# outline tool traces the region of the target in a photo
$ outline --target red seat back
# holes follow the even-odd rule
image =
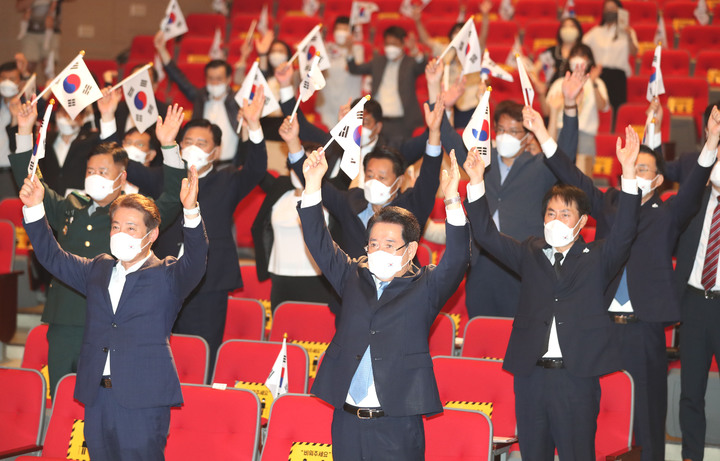
[[[225,327],[223,338],[223,342],[232,339],[262,340],[264,338],[265,326],[265,310],[261,303],[255,299],[229,297]]]
[[[720,25],[717,25],[717,18],[714,25],[689,25],[680,30],[678,48],[687,50],[695,58],[702,50],[716,50],[720,49]]]
[[[12,272],[13,264],[15,253],[15,226],[9,221],[0,219],[0,274]]]
[[[595,446],[598,461],[606,459],[606,455],[622,450],[630,449],[632,442],[634,391],[633,381],[630,375],[624,370],[600,377],[601,394],[600,408],[597,423],[597,428]]]
[[[453,355],[455,344],[455,323],[448,314],[441,312],[437,317],[430,330],[429,339],[429,351],[431,356]]]
[[[256,266],[253,264],[240,266],[241,274],[243,282],[243,287],[233,291],[231,295],[234,297],[239,297],[255,299],[269,302],[272,285],[270,279],[260,282],[257,277]]]
[[[194,384],[204,384],[207,380],[209,357],[209,346],[205,339],[199,336],[179,334],[172,334],[170,338],[170,345],[180,381],[181,383]]]
[[[663,77],[672,76],[686,77],[689,75],[690,61],[690,55],[688,51],[684,49],[663,49],[661,56],[661,69]],[[639,75],[650,76],[653,72],[652,64],[655,50],[649,49],[644,52],[641,58],[641,65]]]
[[[220,29],[222,35],[224,38],[226,27],[226,17],[220,14],[210,13],[193,13],[186,16],[186,20],[189,31],[187,36],[182,38],[185,40],[189,37],[194,36],[204,36],[212,38],[214,35],[216,29]]]
[[[253,247],[253,241],[251,233],[251,228],[254,221],[265,198],[266,194],[258,185],[252,191],[239,202],[234,212],[233,216],[236,229],[236,246],[243,248],[249,248]]]
[[[271,330],[269,338],[270,341],[282,341],[284,334],[287,334],[288,341],[294,340],[305,341],[312,341],[330,343],[335,333],[335,316],[326,304],[294,302],[282,302],[274,311]]]
[[[170,427],[165,452],[166,459],[176,461],[207,459],[238,461],[256,459],[260,429],[260,403],[257,396],[252,391],[241,389],[214,389],[208,386],[183,384],[182,389],[184,403],[182,407],[174,407],[171,411]]]
[[[425,458],[431,460],[447,459],[460,460],[492,460],[493,444],[493,426],[489,417],[480,411],[445,408],[443,413],[424,419],[425,437]]]
[[[472,319],[467,323],[463,340],[462,357],[488,358],[501,359],[504,358],[512,329],[513,318],[480,316]]]
[[[37,370],[18,368],[12,368],[0,367],[0,388],[5,396],[0,400],[0,458],[5,458],[22,449],[40,445],[45,413],[45,402],[46,386],[44,378]]]
[[[460,335],[464,334],[465,328],[469,318],[466,305],[465,279],[463,279],[453,295],[450,298],[442,309],[442,312],[449,314],[455,322],[456,328],[456,335]]]
[[[42,453],[42,457],[51,457],[66,458],[74,422],[76,420],[84,420],[84,405],[73,398],[76,377],[73,373],[62,378],[58,383],[53,405],[52,413],[44,442]]]

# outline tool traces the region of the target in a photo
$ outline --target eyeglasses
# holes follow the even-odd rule
[[[506,133],[511,135],[512,136],[516,137],[524,133],[524,130],[520,129],[521,130],[515,129],[506,129],[502,127],[498,126],[497,126],[495,130],[496,134],[504,134]]]
[[[652,173],[657,173],[657,169],[652,170],[649,166],[645,165],[636,165],[635,170],[636,174],[644,174],[649,172]]]
[[[374,252],[381,249],[386,252],[393,254],[407,246],[408,244],[406,243],[399,247],[395,248],[392,244],[388,243],[381,244],[377,242],[371,242],[363,248],[368,253]]]

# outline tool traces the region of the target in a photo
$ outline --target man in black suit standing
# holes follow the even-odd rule
[[[716,234],[720,224],[720,168],[716,162],[710,176],[710,185],[706,187],[700,205],[701,212],[697,213],[679,239],[676,252],[677,257],[676,276],[677,287],[681,297],[681,316],[682,320],[680,349],[681,355],[681,377],[680,422],[683,437],[682,458],[695,461],[703,460],[706,428],[705,409],[705,396],[709,371],[713,355],[720,358],[720,286],[717,273],[718,249],[720,243]],[[714,106],[707,117],[706,142],[698,162],[709,150],[716,155],[720,132],[720,111]]]
[[[642,194],[637,237],[634,241],[627,264],[614,278],[605,294],[605,303],[619,339],[621,366],[632,375],[635,388],[634,413],[634,427],[635,443],[642,447],[642,459],[646,461],[665,459],[665,421],[667,405],[667,361],[664,325],[680,321],[680,307],[678,294],[673,279],[672,255],[679,235],[699,209],[703,190],[715,162],[717,142],[713,145],[707,144],[686,182],[676,196],[663,202],[655,190],[663,182],[664,162],[661,153],[642,145],[635,166],[639,190]],[[591,199],[591,214],[597,221],[596,239],[603,239],[608,236],[617,216],[621,192],[610,187],[605,193],[595,187],[591,178],[587,177],[565,157],[553,155],[545,161],[560,181],[581,188]],[[550,142],[550,137],[542,122],[540,114],[530,108],[524,108],[524,115],[535,135],[541,143]]]
[[[639,200],[635,176],[635,162],[639,149],[639,138],[629,126],[626,130],[626,148],[621,148],[620,138],[617,144],[617,156],[623,166],[623,185],[616,222],[607,240],[585,243],[580,234],[588,219],[591,205],[586,194],[574,186],[556,185],[544,196],[544,238],[530,237],[521,242],[498,232],[484,196],[484,163],[476,151],[471,152],[463,167],[470,177],[467,210],[477,243],[522,277],[519,302],[503,367],[514,374],[518,436],[523,457],[533,460],[553,460],[555,447],[561,459],[595,460],[595,437],[600,398],[599,376],[620,369],[614,342],[612,326],[603,299],[605,289],[627,258],[636,231]],[[547,152],[548,156],[563,155],[552,142],[543,145],[544,151],[554,147],[555,152]]]
[[[442,412],[428,345],[429,330],[441,308],[460,283],[469,261],[469,231],[457,191],[460,174],[453,154],[451,176],[445,172],[442,187],[446,197],[447,225],[447,249],[438,266],[418,267],[411,263],[417,250],[421,229],[415,217],[406,210],[393,206],[383,208],[372,217],[368,226],[367,255],[353,260],[333,242],[325,224],[321,203],[321,184],[327,165],[323,150],[312,152],[304,164],[306,186],[299,209],[305,242],[317,264],[341,297],[336,333],[326,352],[311,391],[335,407],[332,426],[333,458],[340,460],[385,459],[416,461],[424,458],[424,433],[422,415]]]

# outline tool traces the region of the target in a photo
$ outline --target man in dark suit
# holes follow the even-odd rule
[[[224,139],[219,127],[204,119],[194,119],[186,124],[179,136],[183,159],[189,167],[196,166],[199,175],[200,191],[198,200],[202,208],[210,243],[207,271],[201,282],[186,301],[175,324],[175,332],[202,336],[210,346],[210,369],[212,369],[217,351],[221,343],[224,330],[229,292],[242,286],[242,282],[233,232],[233,214],[238,204],[264,177],[267,167],[267,153],[260,123],[260,115],[264,101],[263,91],[259,89],[252,103],[246,105],[243,114],[249,130],[248,155],[243,169],[228,168],[222,169],[215,168]],[[176,256],[182,251],[187,251],[187,245],[183,245],[181,224],[178,219],[161,237],[162,242],[156,250],[159,254]]]
[[[367,237],[367,257],[352,259],[333,242],[324,221],[321,204],[322,177],[328,167],[321,149],[312,153],[305,162],[303,169],[306,183],[302,201],[298,208],[306,244],[316,262],[342,299],[339,311],[336,333],[326,352],[311,392],[335,407],[332,426],[333,458],[340,460],[378,459],[413,460],[424,459],[424,436],[422,416],[442,411],[428,347],[429,330],[441,308],[460,283],[469,259],[469,231],[462,209],[457,189],[460,175],[453,155],[452,175],[445,173],[442,188],[446,196],[447,224],[447,249],[438,266],[417,267],[411,263],[418,246],[421,229],[413,215],[400,207],[385,207],[370,219]]]
[[[101,254],[110,252],[110,229],[109,208],[111,203],[122,194],[126,181],[127,153],[113,142],[94,147],[82,171],[91,187],[85,189],[89,195],[74,193],[65,198],[47,185],[44,201],[48,222],[53,229],[62,248],[67,251],[86,258],[93,258]],[[49,345],[48,356],[49,386],[52,394],[60,377],[76,371],[86,317],[86,299],[80,292],[54,278],[48,288],[42,321],[49,324],[47,337]],[[162,220],[160,227],[161,231],[174,220],[181,208],[177,198],[185,171],[175,139],[183,119],[182,108],[176,105],[169,109],[164,120],[156,124],[156,134],[162,147],[163,163],[163,194],[156,200]],[[33,147],[32,132],[38,115],[33,106],[28,103],[23,106],[18,116],[17,152],[9,157],[17,185],[21,187],[25,178]],[[40,167],[37,174],[43,179]]]
[[[190,82],[171,57],[166,47],[162,31],[158,31],[155,37],[155,47],[161,59],[168,77],[172,82],[176,84],[185,97],[193,104],[192,119],[205,119],[218,126],[222,133],[223,144],[222,149],[219,153],[218,160],[224,164],[231,163],[236,154],[239,138],[237,132],[239,107],[232,92],[232,67],[224,60],[212,60],[205,65],[205,87],[197,87]]]
[[[688,460],[703,460],[706,428],[705,407],[705,395],[709,371],[713,355],[717,358],[720,354],[720,286],[717,274],[717,239],[715,230],[720,218],[719,199],[720,193],[720,168],[716,162],[710,176],[710,184],[705,189],[700,205],[701,212],[697,213],[679,239],[676,251],[677,263],[675,272],[677,287],[681,301],[681,315],[682,321],[680,346],[681,366],[680,423],[683,437],[682,458]],[[697,162],[710,151],[716,155],[720,131],[720,111],[714,106],[707,117],[706,142]],[[691,186],[683,184],[682,189]]]
[[[157,237],[160,217],[157,207],[152,200],[137,194],[120,196],[111,206],[110,248],[113,255],[101,254],[92,259],[76,256],[61,249],[52,234],[44,213],[43,201],[44,187],[37,177],[26,179],[20,193],[23,203],[24,223],[38,259],[50,272],[88,298],[87,318],[74,396],[85,405],[85,437],[90,455],[94,461],[115,460],[162,460],[168,432],[171,406],[179,406],[182,402],[180,384],[169,345],[171,327],[184,299],[205,273],[208,242],[197,201],[198,184],[197,172],[193,169],[181,188],[180,197],[183,206],[185,239],[188,245],[184,257],[159,260],[149,248]]]
[[[348,55],[348,70],[351,74],[372,76],[372,84],[371,93],[374,99],[378,100],[383,108],[384,115],[383,132],[392,147],[399,148],[403,141],[410,138],[414,129],[422,124],[422,117],[418,109],[420,105],[416,96],[415,85],[416,80],[424,71],[427,59],[419,50],[415,40],[407,40],[408,44],[411,48],[412,56],[405,55],[403,49],[406,43],[407,32],[398,26],[392,26],[387,28],[383,34],[384,42],[384,54],[375,56],[367,63],[357,64],[352,55]]]
[[[635,387],[634,412],[634,431],[636,444],[642,447],[642,459],[648,461],[665,459],[665,422],[667,402],[667,361],[664,326],[680,320],[679,298],[673,280],[672,256],[679,235],[699,209],[703,191],[715,159],[714,147],[706,145],[703,157],[697,162],[689,178],[677,195],[663,202],[654,190],[663,182],[664,162],[661,154],[642,145],[635,165],[639,188],[642,194],[637,237],[633,243],[627,264],[613,279],[605,294],[605,302],[618,335],[621,366],[632,375]],[[586,176],[565,157],[552,155],[546,163],[561,182],[581,188],[591,198],[592,214],[597,223],[596,239],[604,239],[609,235],[617,216],[621,192],[612,188],[604,192],[594,187],[592,179]],[[524,115],[531,123],[533,132],[541,143],[551,142],[540,115],[530,108],[524,108]]]
[[[363,161],[365,183],[363,188],[355,187],[345,191],[340,190],[327,180],[323,184],[323,204],[336,219],[341,228],[342,240],[339,244],[347,254],[354,258],[362,256],[365,252],[362,243],[365,238],[367,224],[372,215],[385,206],[397,206],[409,210],[423,227],[430,215],[439,183],[439,172],[442,161],[442,152],[440,144],[440,125],[444,112],[444,106],[439,102],[431,112],[425,103],[425,117],[429,130],[428,139],[421,169],[414,187],[401,192],[405,164],[403,158],[393,149],[380,147],[366,155]],[[298,125],[295,120],[291,125],[288,117],[280,128],[280,134],[289,146],[288,160],[292,169],[301,177],[305,154],[298,137]]]
[[[467,209],[476,242],[521,276],[520,298],[503,366],[514,375],[518,437],[523,457],[538,461],[553,460],[555,447],[561,459],[595,460],[595,437],[600,398],[599,376],[617,370],[620,364],[613,339],[613,329],[603,299],[604,290],[626,260],[637,229],[638,198],[634,167],[639,148],[639,137],[630,127],[626,132],[626,147],[621,149],[618,141],[617,156],[623,166],[623,187],[616,222],[607,240],[585,243],[580,235],[590,213],[590,201],[583,191],[573,186],[556,185],[546,193],[543,201],[545,238],[531,237],[521,242],[498,232],[484,196],[484,163],[473,149],[464,166],[470,178]],[[544,144],[548,156],[562,155],[553,142]]]

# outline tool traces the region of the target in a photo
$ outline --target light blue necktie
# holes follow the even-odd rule
[[[628,302],[630,300],[627,282],[627,271],[626,267],[623,271],[622,277],[615,295],[614,298],[621,306]]]
[[[365,351],[354,375],[348,392],[355,402],[357,404],[365,398],[368,394],[369,387],[373,381],[373,375],[371,361],[370,346],[368,346]],[[382,293],[389,282],[381,281],[377,289],[377,295],[378,299],[381,297]]]

